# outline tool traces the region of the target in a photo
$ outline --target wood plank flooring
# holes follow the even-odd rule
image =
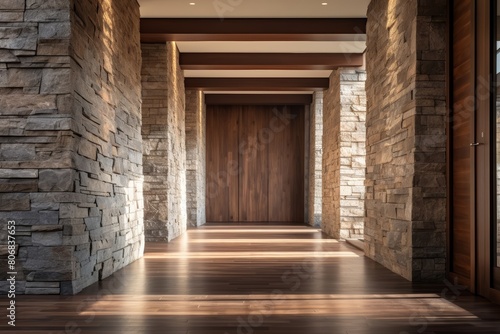
[[[189,232],[179,239],[169,244],[148,244],[145,257],[109,278],[72,297],[50,296],[18,296],[17,301],[17,326],[15,331],[6,326],[5,315],[0,327],[0,333],[93,333],[242,334],[265,333],[309,334],[342,333],[356,334],[397,333],[500,333],[500,307],[468,293],[448,282],[432,285],[410,283],[367,258],[355,248],[322,235],[317,229],[295,225],[209,225]]]

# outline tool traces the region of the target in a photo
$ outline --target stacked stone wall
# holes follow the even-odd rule
[[[335,238],[342,239],[362,238],[364,233],[365,199],[365,189],[366,145],[366,95],[365,86],[366,74],[365,70],[339,69],[333,72],[330,78],[330,88],[324,94],[324,104],[323,165],[324,172],[323,179],[323,213],[322,226],[324,231]]]
[[[198,227],[206,223],[205,196],[206,172],[206,109],[203,91],[187,90],[186,93],[186,162],[187,194],[187,213],[188,225],[194,227]]]
[[[142,44],[142,51],[143,60],[142,73],[143,123],[142,132],[144,143],[144,178],[145,228],[147,241],[170,241],[181,235],[187,227],[186,186],[186,153],[185,130],[185,95],[183,74],[179,64],[179,54],[176,44],[172,42],[158,44]]]
[[[365,228],[365,253],[369,256],[395,272],[411,280],[438,280],[444,277],[446,257],[446,94],[445,85],[446,33],[446,0],[432,1],[425,0],[395,1],[373,0],[368,8],[367,89],[368,104],[367,123],[367,192],[366,196],[367,214]]]
[[[309,145],[310,158],[308,161],[309,165],[308,212],[308,223],[312,226],[318,227],[321,226],[322,216],[322,181],[323,173],[322,169],[323,141],[323,92],[316,92],[313,97],[313,103],[310,109],[310,140]]]
[[[18,293],[37,294],[72,294],[118,270],[141,256],[143,251],[142,166],[142,140],[140,134],[140,78],[139,9],[136,1],[63,1],[11,0],[0,9],[0,118],[0,218],[3,222],[1,243],[5,244],[7,221],[16,221]]]

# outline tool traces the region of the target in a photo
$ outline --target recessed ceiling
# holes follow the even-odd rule
[[[145,18],[257,18],[355,18],[366,17],[367,8],[370,0],[270,0],[152,0],[139,0],[141,7],[141,16]],[[321,5],[326,1],[328,5]],[[190,5],[190,3],[195,3],[195,5]]]
[[[138,0],[141,6],[141,18],[190,19],[202,18],[207,19],[220,19],[223,25],[225,19],[260,19],[284,19],[288,18],[303,19],[365,18],[370,0],[193,0]],[[366,49],[366,35],[357,33],[347,35],[346,40],[329,40],[304,38],[295,40],[265,40],[237,39],[219,40],[202,39],[189,41],[183,40],[174,40],[181,54],[192,54],[196,53],[211,54],[233,53],[238,54],[270,54],[274,53],[287,54],[305,53],[310,54],[362,54]],[[243,65],[233,70],[212,69],[204,63],[197,68],[184,69],[184,77],[191,79],[238,78],[243,79],[264,78],[288,78],[298,80],[302,78],[324,79],[330,76],[331,70],[306,69],[280,70],[278,65],[274,68],[250,70]],[[213,89],[206,89],[205,94],[229,93],[236,94],[312,94],[312,90],[297,89],[297,91],[270,90],[260,91],[241,90],[229,91],[221,88],[219,92]],[[202,32],[204,27],[199,21],[194,30]],[[329,4],[323,6],[324,1]],[[290,24],[290,28],[297,27]],[[284,27],[288,29],[286,23]]]

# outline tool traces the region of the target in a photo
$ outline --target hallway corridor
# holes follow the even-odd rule
[[[368,334],[385,333],[500,333],[500,307],[467,293],[447,282],[437,285],[414,285],[364,256],[361,252],[344,243],[325,237],[317,229],[298,225],[210,225],[190,231],[182,237],[169,244],[148,244],[144,258],[75,296],[17,296],[17,333],[131,333],[202,334],[298,333],[302,334],[331,333]],[[2,322],[0,332],[9,331]]]

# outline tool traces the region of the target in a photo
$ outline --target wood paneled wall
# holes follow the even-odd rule
[[[304,222],[304,146],[305,106],[207,106],[207,222]]]

